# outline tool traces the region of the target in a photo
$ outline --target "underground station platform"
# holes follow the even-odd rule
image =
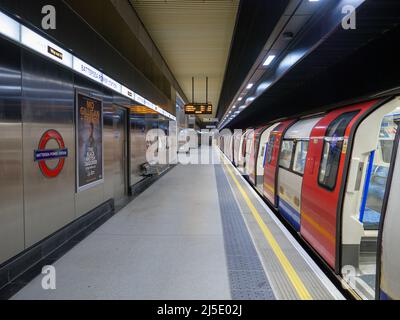
[[[354,306],[358,317],[383,308],[376,304],[394,305],[400,298],[400,199],[397,195],[400,185],[400,1],[383,0],[0,0],[0,304],[14,311],[34,312],[20,305],[55,308],[56,314],[76,310],[62,305],[73,302],[83,305],[86,311],[121,311],[124,304],[134,316],[143,310],[145,319],[246,319],[272,315],[274,306],[282,313],[306,314],[347,316]]]
[[[232,165],[222,161],[218,164],[202,165],[178,165],[171,169],[157,181],[98,228],[54,262],[57,276],[57,290],[42,290],[43,275],[39,275],[10,298],[13,299],[102,299],[223,300],[328,299],[345,299],[338,290]],[[168,191],[174,185],[174,191]]]

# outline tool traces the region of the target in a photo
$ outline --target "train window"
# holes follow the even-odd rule
[[[272,160],[273,151],[276,138],[275,135],[271,134],[268,145],[267,146],[267,160],[268,164],[270,164]]]
[[[380,146],[382,157],[382,161],[386,163],[390,163],[391,159],[392,152],[393,148],[393,140],[381,140],[380,142]]]
[[[334,189],[336,185],[337,177],[343,145],[345,130],[351,121],[359,112],[359,110],[351,112],[345,113],[334,120],[332,122],[328,127],[324,141],[324,145],[318,180],[320,185],[330,190]]]
[[[304,174],[304,172],[306,160],[309,143],[308,141],[298,141],[296,145],[295,157],[294,160],[293,171],[302,175]]]
[[[282,167],[286,169],[289,169],[291,166],[291,162],[293,154],[294,141],[292,140],[283,140],[282,146],[281,149],[279,164]]]

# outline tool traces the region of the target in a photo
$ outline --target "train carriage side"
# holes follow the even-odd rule
[[[280,214],[284,216],[287,221],[293,226],[296,231],[300,232],[300,223],[301,217],[300,212],[303,175],[306,161],[309,143],[309,139],[311,132],[314,127],[321,119],[321,117],[315,117],[297,121],[285,133],[280,153],[278,175],[278,209]]]
[[[254,142],[256,131],[255,129],[250,129],[250,130],[246,137],[246,141],[245,158],[244,167],[243,172],[245,176],[248,176],[250,172],[251,168],[252,155],[254,148]]]
[[[393,165],[389,172],[389,176],[387,188],[383,203],[381,225],[381,234],[378,241],[377,268],[377,286],[375,290],[377,299],[388,300],[400,300],[400,251],[398,248],[400,241],[400,234],[398,230],[400,225],[400,197],[397,195],[400,188],[400,150],[399,146],[400,132],[398,128],[400,116],[397,116],[395,120],[396,126],[396,133],[391,161]],[[398,111],[400,112],[400,107]]]
[[[373,108],[369,114],[359,123],[354,135],[346,187],[344,193],[341,215],[341,238],[338,244],[340,251],[340,268],[344,274],[348,268],[355,269],[355,278],[349,282],[353,289],[361,296],[366,299],[373,299],[375,295],[376,284],[377,242],[379,236],[381,215],[384,204],[384,196],[391,170],[392,156],[395,145],[394,143],[400,117],[400,99],[396,98],[380,104],[378,108]]]
[[[241,142],[242,130],[234,130],[233,137],[233,163],[236,167],[240,164],[239,163],[240,146]]]
[[[237,164],[238,170],[242,173],[240,174],[244,174],[245,166],[246,159],[247,137],[250,133],[252,129],[250,128],[243,133],[240,139],[239,151],[238,160],[238,166]]]
[[[254,135],[251,149],[250,150],[249,160],[248,167],[248,174],[250,183],[255,186],[256,182],[256,168],[259,148],[260,146],[260,142],[262,133],[269,127],[265,126],[263,127],[258,128],[254,131]]]
[[[257,157],[255,165],[255,183],[254,181],[255,186],[260,193],[263,193],[264,175],[264,169],[266,158],[266,154],[268,147],[268,142],[270,137],[270,133],[281,123],[279,122],[267,127],[262,131],[259,138],[258,145]]]
[[[341,192],[346,181],[344,177],[346,165],[346,156],[352,131],[357,127],[358,120],[367,114],[376,105],[377,101],[371,101],[333,110],[321,119],[311,132],[310,142],[303,179],[301,203],[301,235],[331,267],[339,273],[337,249],[340,229],[338,214],[340,212]]]
[[[278,167],[279,157],[282,139],[282,137],[285,133],[288,128],[295,120],[285,120],[273,129],[270,133],[266,154],[266,159],[264,169],[263,194],[264,196],[273,207],[277,208],[278,203],[277,198],[277,191],[276,193]]]

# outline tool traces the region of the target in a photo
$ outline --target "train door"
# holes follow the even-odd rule
[[[389,179],[386,193],[383,201],[382,216],[380,227],[381,232],[378,243],[377,266],[377,277],[376,296],[377,299],[388,300],[400,300],[400,253],[398,246],[400,243],[400,235],[399,231],[400,221],[400,197],[397,195],[400,188],[400,150],[399,145],[400,131],[397,130],[396,138],[394,143],[392,159],[392,167],[389,173]]]
[[[281,123],[276,123],[271,126],[266,128],[261,134],[259,143],[257,144],[259,145],[257,153],[257,157],[255,167],[256,167],[255,172],[256,177],[255,178],[255,183],[256,187],[260,193],[263,193],[264,175],[264,169],[266,158],[266,154],[268,147],[268,143],[270,135],[270,133]]]
[[[241,141],[242,131],[240,130],[235,130],[233,136],[233,162],[235,166],[238,166],[239,164],[239,158]]]
[[[245,163],[246,148],[247,136],[248,132],[249,134],[249,129],[248,129],[241,135],[240,140],[238,156],[238,160],[237,165],[239,170],[243,175]]]
[[[340,273],[341,250],[342,226],[349,224],[354,225],[354,219],[341,218],[344,192],[347,184],[348,195],[352,196],[351,184],[346,178],[348,172],[356,173],[360,168],[356,162],[352,163],[349,171],[348,168],[350,159],[348,151],[352,146],[356,147],[361,145],[368,139],[363,139],[359,144],[353,141],[353,133],[362,117],[375,106],[377,101],[371,101],[331,111],[315,126],[311,133],[306,165],[303,178],[301,205],[301,235],[336,272]],[[346,246],[350,250],[353,246]],[[352,214],[356,213],[354,208]],[[355,234],[358,230],[353,230]]]
[[[257,163],[258,153],[260,146],[260,142],[262,133],[266,130],[266,127],[262,127],[255,130],[252,149],[250,150],[249,171],[248,173],[250,182],[255,186],[256,184],[256,177]]]
[[[114,113],[114,159],[116,164],[114,174],[114,199],[117,206],[122,203],[123,203],[127,194],[128,185],[127,181],[128,177],[128,173],[127,165],[128,161],[127,156],[128,155],[127,148],[127,110],[124,108],[115,106]]]
[[[244,166],[244,175],[249,175],[250,171],[251,162],[252,154],[254,147],[254,143],[255,131],[252,129],[250,129],[249,132],[246,137],[245,159]]]
[[[285,134],[283,139],[280,153],[278,175],[278,203],[279,211],[285,218],[295,229],[296,231],[300,231],[301,209],[301,203],[302,185],[305,166],[308,150],[310,133],[314,127],[321,119],[321,117],[300,120],[290,127]]]
[[[264,174],[263,193],[266,198],[274,207],[278,207],[278,202],[276,190],[277,182],[277,170],[279,159],[280,148],[281,148],[282,137],[287,129],[293,122],[293,120],[287,120],[280,123],[270,134],[268,145],[266,153],[266,158],[264,170]]]
[[[376,280],[377,243],[380,230],[380,223],[384,202],[384,198],[391,168],[394,143],[400,117],[400,99],[394,99],[377,108],[360,123],[354,136],[354,145],[352,151],[346,191],[344,198],[342,213],[341,266],[343,275],[347,275],[347,279],[351,287],[364,299],[375,299]]]

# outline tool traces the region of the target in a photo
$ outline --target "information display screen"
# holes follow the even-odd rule
[[[185,114],[212,114],[213,108],[211,104],[205,104],[196,103],[192,104],[189,104],[185,105]]]

